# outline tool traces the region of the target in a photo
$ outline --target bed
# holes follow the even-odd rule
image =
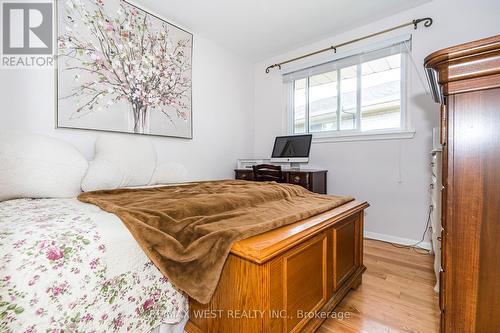
[[[94,332],[119,331],[149,332],[153,330],[167,332],[182,332],[188,318],[188,297],[174,286],[149,259],[118,217],[93,205],[83,203],[75,199],[19,199],[0,202],[0,302],[1,330],[7,332],[74,331]],[[235,242],[226,261],[216,290],[208,303],[202,304],[190,298],[190,320],[186,328],[187,332],[293,332],[314,331],[326,317],[312,314],[331,311],[347,292],[360,284],[363,271],[362,248],[363,211],[367,206],[365,202],[351,201],[338,207],[295,223]]]
[[[175,288],[158,270],[147,257],[118,218],[92,205],[82,203],[75,199],[20,199],[0,202],[0,332],[126,332],[182,332],[187,316],[188,304],[186,296]]]
[[[71,145],[49,137],[27,134],[0,133],[0,332],[145,332],[174,333],[257,332],[313,332],[350,289],[359,286],[364,269],[362,258],[363,215],[368,204],[351,198],[314,194],[296,185],[228,180],[175,184],[183,169],[171,164],[158,165],[156,152],[151,142],[144,139],[114,136],[97,139],[95,159],[90,163]]]

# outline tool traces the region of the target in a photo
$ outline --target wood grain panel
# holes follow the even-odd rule
[[[288,175],[288,181],[289,183],[299,185],[309,189],[310,180],[309,179],[310,175],[309,173],[297,172],[289,172]]]
[[[358,219],[354,218],[347,221],[333,229],[334,255],[333,254],[334,265],[333,284],[334,290],[337,290],[339,285],[354,272],[359,264],[358,259],[359,256],[356,245],[356,238],[358,233],[356,223]]]
[[[311,174],[311,182],[310,180],[311,185],[309,189],[314,192],[321,194],[327,194],[327,170],[323,171],[325,172],[316,172]]]
[[[249,169],[251,170],[235,170],[235,179],[242,180],[246,180],[253,181],[254,179],[254,177],[253,170]]]
[[[500,87],[500,75],[492,75],[485,77],[477,77],[465,80],[454,81],[444,84],[443,90],[446,95],[462,93],[495,88]]]
[[[326,303],[327,297],[327,235],[323,233],[283,256],[283,303],[289,317],[285,321],[285,332],[296,332],[300,330],[308,320],[307,316],[301,319],[298,315],[299,311],[311,313],[318,310]]]
[[[476,126],[479,136],[472,139],[480,145],[481,156],[477,166],[482,169],[481,204],[481,220],[479,228],[480,237],[478,241],[479,245],[477,296],[478,302],[476,312],[476,332],[486,332],[495,327],[500,333],[500,320],[499,316],[500,306],[500,217],[500,88],[471,94],[466,98],[471,99],[470,103],[474,104],[477,122],[469,125]],[[457,96],[457,102],[466,96]]]
[[[472,332],[475,324],[476,298],[474,294],[478,286],[479,267],[477,260],[479,255],[480,225],[482,210],[481,198],[483,190],[483,174],[484,170],[481,166],[481,148],[483,137],[482,133],[481,118],[477,112],[470,112],[470,108],[476,109],[481,92],[453,96],[453,124],[454,134],[453,169],[454,173],[452,191],[453,200],[452,204],[453,214],[460,218],[460,223],[453,223],[453,234],[454,240],[451,244],[450,255],[452,262],[453,270],[449,278],[454,280],[451,292],[451,303],[446,306],[449,311],[462,320],[454,325],[454,330]]]
[[[198,329],[203,332],[233,332],[237,330],[241,332],[261,332],[263,329],[263,316],[259,316],[244,318],[248,314],[256,314],[253,310],[268,309],[269,291],[268,277],[269,273],[269,264],[257,266],[234,255],[230,255],[226,262],[216,291],[210,303],[205,305],[199,303],[194,300],[190,299],[190,322]],[[207,310],[211,312],[203,312],[200,310]]]
[[[449,251],[448,256],[451,261],[448,265],[447,280],[445,284],[451,294],[446,309],[455,318],[463,318],[450,324],[449,331],[466,331],[475,332],[476,321],[479,315],[478,302],[485,301],[489,305],[492,294],[500,296],[498,286],[498,277],[491,279],[486,278],[482,283],[479,282],[480,276],[489,276],[496,265],[484,265],[481,271],[479,259],[482,247],[492,247],[487,262],[494,264],[500,253],[500,249],[495,241],[481,241],[495,235],[495,232],[482,235],[482,229],[498,224],[499,213],[495,211],[497,204],[493,205],[487,200],[492,200],[500,189],[500,182],[493,176],[500,171],[500,163],[494,164],[500,141],[494,141],[497,129],[494,121],[499,111],[500,89],[453,95],[453,179],[451,208],[453,212],[452,240],[448,239]],[[486,294],[480,300],[477,296],[482,288],[488,288]],[[492,214],[488,219],[487,214]]]

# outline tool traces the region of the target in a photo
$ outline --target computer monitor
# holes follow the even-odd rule
[[[272,154],[271,158],[271,162],[276,162],[303,163],[307,163],[309,160],[309,156],[312,138],[312,134],[303,135],[283,136],[276,137]]]

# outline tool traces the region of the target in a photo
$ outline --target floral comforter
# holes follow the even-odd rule
[[[122,223],[115,215],[104,212],[95,206],[81,203],[74,199],[20,199],[0,203],[0,332],[148,332],[163,323],[176,323],[184,319],[188,309],[187,298],[173,287],[169,282],[150,261]]]

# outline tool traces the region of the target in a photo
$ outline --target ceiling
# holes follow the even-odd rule
[[[419,5],[431,0],[137,0],[137,2],[199,35],[209,39],[228,49],[252,61],[258,61],[321,39],[382,18]]]

